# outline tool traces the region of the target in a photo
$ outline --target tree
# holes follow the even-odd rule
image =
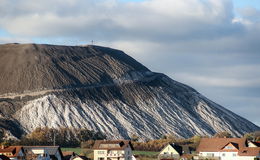
[[[232,138],[232,136],[229,132],[223,131],[225,132],[219,132],[214,135],[215,138]]]
[[[131,141],[137,142],[138,141],[140,137],[135,134],[134,133],[131,137]]]
[[[251,133],[246,133],[244,136],[244,138],[248,139],[246,140],[255,141],[260,141],[260,131],[256,131]]]
[[[78,136],[80,137],[80,141],[86,141],[92,139],[93,139],[95,133],[93,133],[95,132],[87,129],[80,129]]]
[[[201,138],[201,136],[196,135],[191,138],[191,139],[193,143],[198,144],[200,142]]]
[[[254,140],[254,136],[253,133],[246,133],[243,137],[250,141]]]
[[[3,141],[4,135],[4,131],[2,130],[0,130],[0,143],[4,142]]]
[[[167,134],[166,136],[165,134],[161,136],[161,139],[167,139]]]

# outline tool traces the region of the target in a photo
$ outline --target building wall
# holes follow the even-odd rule
[[[107,154],[107,150],[94,150],[94,160],[98,160],[98,158],[104,158],[104,160],[107,160],[106,156]]]
[[[248,147],[258,147],[256,145],[251,142],[249,142],[248,145]]]
[[[214,158],[212,157],[219,157],[220,159],[221,160],[254,160],[255,156],[239,156],[238,157],[237,152],[200,152],[199,156],[211,158],[210,157]]]
[[[57,151],[55,155],[56,156],[58,160],[62,160],[61,155],[59,151]]]
[[[132,150],[130,146],[126,147],[128,148],[125,148],[124,152],[124,156],[125,160],[132,160],[132,154],[133,156]]]
[[[104,160],[108,160],[107,156],[108,154],[112,154],[116,155],[123,154],[124,156],[119,159],[122,160],[132,160],[132,150],[129,145],[126,149],[125,147],[125,150],[112,150],[108,152],[107,150],[94,150],[94,160],[99,160],[99,158],[104,158]],[[112,160],[118,160],[118,157],[108,157]]]
[[[237,159],[240,160],[254,160],[255,158],[255,156],[241,156]]]
[[[169,154],[178,154],[179,156],[179,153],[170,145],[166,146],[160,153],[161,154],[166,154],[164,153]]]
[[[19,157],[22,157],[23,160],[25,159],[25,155],[22,151],[21,149],[18,154]]]
[[[158,159],[171,158],[178,158],[176,159],[180,158],[180,154],[170,145],[168,145],[159,153],[158,158]]]
[[[219,154],[221,158],[221,160],[237,160],[239,156],[236,154],[239,152],[220,152]]]

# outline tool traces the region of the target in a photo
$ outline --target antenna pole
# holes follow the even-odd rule
[[[56,146],[56,139],[55,132],[52,134],[54,135],[53,146]]]

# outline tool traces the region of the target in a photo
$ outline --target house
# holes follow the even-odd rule
[[[47,160],[62,160],[63,158],[63,156],[61,150],[59,146],[23,146],[26,157],[26,159],[30,159]]]
[[[71,160],[91,160],[85,156],[77,155],[74,157],[73,156]]]
[[[179,159],[182,153],[182,147],[175,144],[169,144],[165,146],[161,151],[158,156],[158,159],[161,160],[165,159],[169,160],[167,159],[172,160]]]
[[[199,145],[197,149],[197,151],[199,154],[197,158],[198,159],[209,159],[228,160],[253,160],[260,159],[260,147],[258,147],[254,145],[249,142],[244,138],[202,138]]]
[[[253,142],[254,141],[249,141],[248,144],[249,147],[260,147],[260,142],[259,141]]]
[[[62,150],[63,160],[69,160],[74,159],[72,158],[76,156],[76,153],[71,151],[63,151]]]
[[[1,159],[3,158],[3,159],[7,157],[11,160],[25,160],[25,156],[24,151],[22,146],[9,146],[7,147],[2,145],[0,149],[0,155],[3,155]]]
[[[77,155],[75,152],[67,151],[62,151],[63,156],[63,160],[90,160],[90,159],[84,156]]]
[[[187,159],[187,156],[186,155],[190,154],[191,149],[190,148],[189,146],[180,146],[173,143],[171,144],[167,144],[160,152],[158,156],[158,160],[170,160],[183,159]]]
[[[96,140],[94,146],[93,145],[94,153],[94,160],[132,160],[132,152],[133,148],[131,142],[127,140]]]

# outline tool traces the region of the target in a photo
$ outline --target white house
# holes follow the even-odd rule
[[[24,151],[27,157],[30,157],[39,160],[62,160],[63,156],[61,150],[59,146],[24,146]]]
[[[208,158],[208,159],[229,160],[253,160],[260,159],[260,147],[258,147],[247,142],[248,141],[244,138],[202,138],[199,145],[197,149],[198,154],[199,152],[198,158],[200,159],[204,159]]]
[[[180,157],[182,154],[182,147],[174,144],[169,144],[165,146],[160,152],[158,156],[158,158],[159,160],[162,159],[180,159]]]
[[[131,142],[127,140],[96,140],[95,143],[93,147],[94,151],[94,160],[132,160],[132,156],[133,156],[132,152],[133,148]]]

